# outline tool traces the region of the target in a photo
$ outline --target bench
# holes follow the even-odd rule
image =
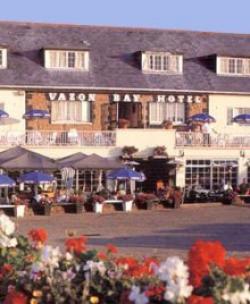
[[[108,199],[103,202],[106,204],[123,204],[123,201],[122,200],[112,199]]]

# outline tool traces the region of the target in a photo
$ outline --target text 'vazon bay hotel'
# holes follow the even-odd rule
[[[133,157],[140,163],[140,167],[148,177],[144,187],[152,191],[157,179],[174,180],[178,186],[187,186],[199,184],[208,189],[215,189],[224,181],[229,180],[234,186],[245,177],[250,181],[250,125],[233,122],[233,118],[239,114],[250,113],[250,35],[185,31],[123,28],[5,22],[0,22],[0,109],[8,113],[15,123],[0,125],[0,149],[5,150],[12,146],[19,145],[54,158],[59,158],[80,151],[87,154],[96,153],[102,156],[119,157],[124,146],[134,146],[139,150]],[[198,113],[209,113],[217,121],[212,123],[213,133],[207,142],[201,133],[189,128],[188,121],[191,116]],[[46,118],[25,119],[24,114],[34,110],[42,110],[50,115]],[[165,146],[168,157],[153,157],[155,147]],[[167,121],[168,129],[162,126]]]

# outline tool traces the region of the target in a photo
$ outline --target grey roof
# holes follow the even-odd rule
[[[235,92],[250,92],[250,77],[228,77],[216,75],[212,54],[220,54],[250,57],[250,35],[221,33],[213,33],[186,31],[147,29],[119,28],[90,26],[44,24],[9,22],[0,22],[0,45],[8,46],[8,69],[0,70],[0,86],[31,86],[89,88],[120,88],[165,90]],[[182,53],[184,57],[184,75],[149,75],[142,72],[135,53],[142,50],[155,51],[157,50]],[[62,71],[49,70],[43,67],[42,48],[90,49],[90,72]]]
[[[70,166],[75,169],[104,169],[104,170],[120,168],[124,166],[118,161],[103,157],[100,156],[94,153],[92,154],[87,156],[81,159],[74,161],[70,162]]]
[[[0,167],[4,169],[27,169],[31,170],[40,169],[56,169],[57,165],[55,161],[47,157],[35,152],[26,149],[18,146],[17,147],[11,148],[7,150],[0,153]],[[8,156],[9,153],[9,158]]]

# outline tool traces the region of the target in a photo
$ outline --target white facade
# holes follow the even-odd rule
[[[25,112],[25,91],[21,90],[0,90],[0,109],[3,110],[8,113],[10,118],[8,124],[8,120],[5,124],[1,124],[1,119],[0,122],[0,132],[6,132],[11,131],[12,133],[15,132],[19,132],[24,133],[25,129],[25,119],[23,119],[23,116]]]

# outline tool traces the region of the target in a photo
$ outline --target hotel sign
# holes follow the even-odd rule
[[[182,94],[176,94],[162,94],[154,95],[149,94],[149,97],[153,96],[153,102],[166,103],[201,103],[203,99],[204,95]],[[92,93],[72,93],[74,92],[60,93],[54,92],[49,94],[48,92],[47,97],[49,101],[96,101],[96,94]],[[143,95],[145,99],[146,94],[142,95],[143,94],[109,94],[109,102],[140,102],[142,97]]]

